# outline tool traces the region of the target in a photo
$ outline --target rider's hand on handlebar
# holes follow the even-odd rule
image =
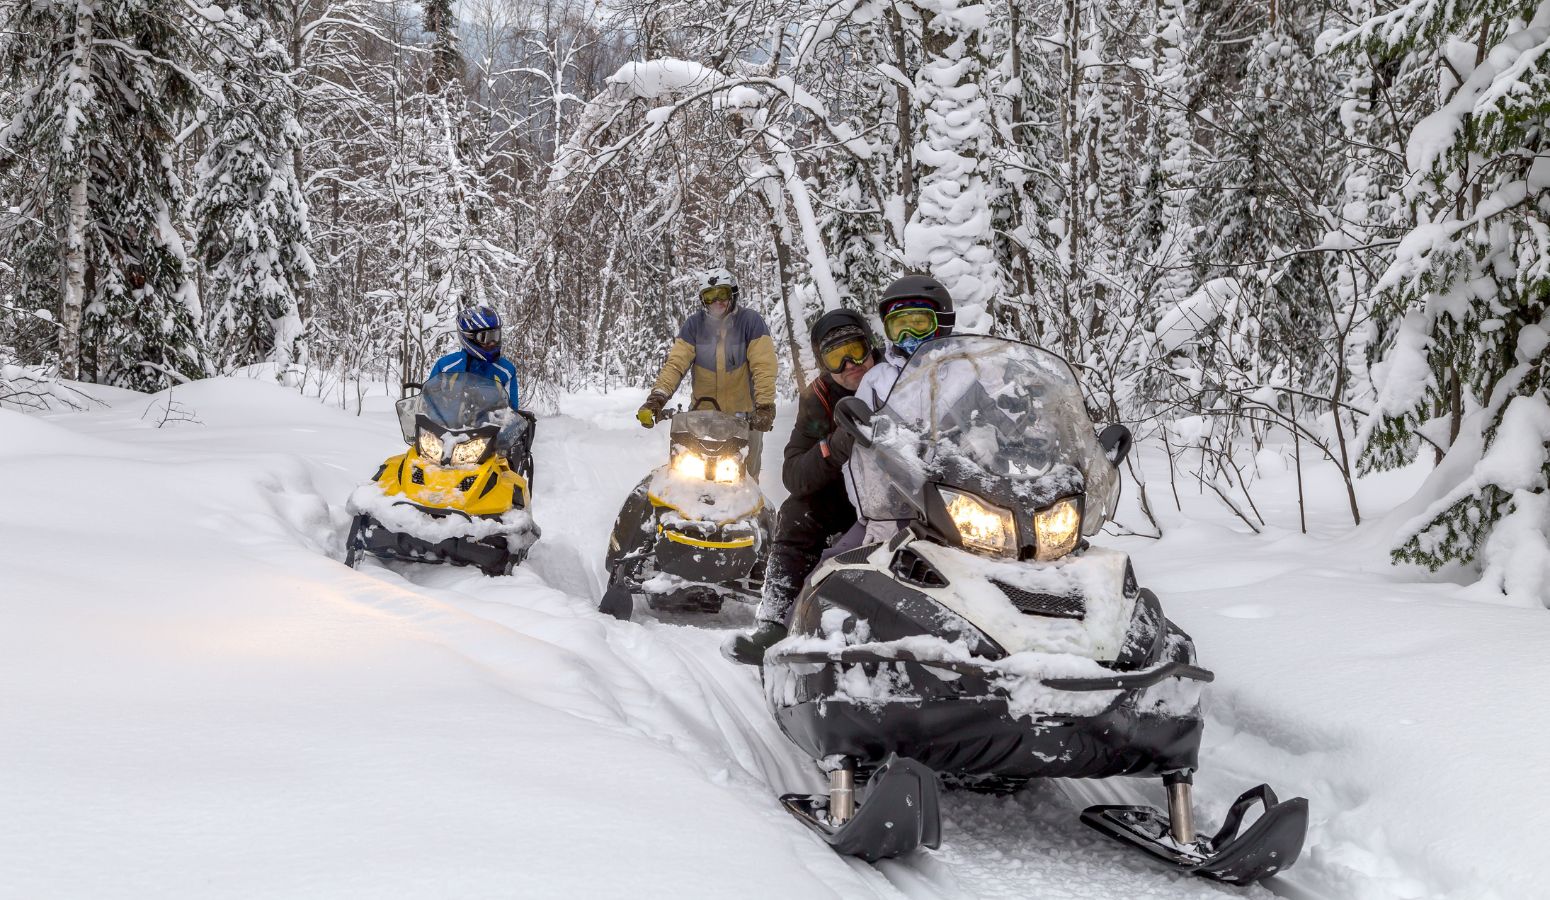
[[[775,414],[775,408],[773,404],[761,404],[755,406],[749,421],[752,429],[762,432],[768,432],[773,429]]]
[[[843,466],[849,459],[853,450],[855,435],[848,428],[836,427],[827,438],[828,454],[829,459],[837,465]]]
[[[652,428],[661,417],[662,409],[668,399],[666,395],[658,391],[652,391],[647,400],[639,409],[636,416],[642,427]]]

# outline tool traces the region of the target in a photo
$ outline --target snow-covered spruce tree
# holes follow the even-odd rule
[[[960,329],[967,331],[989,331],[995,304],[1007,286],[995,248],[993,217],[1001,184],[993,174],[992,157],[997,132],[993,119],[997,108],[989,94],[993,87],[985,54],[992,42],[993,21],[987,7],[918,1],[914,4],[922,24],[922,52],[920,68],[914,73],[912,96],[916,105],[915,145],[911,153],[917,171],[917,200],[913,216],[905,227],[905,252],[908,263],[939,278],[956,300]]]
[[[1390,468],[1413,460],[1421,437],[1447,451],[1397,536],[1394,557],[1436,568],[1451,562],[1470,562],[1482,569],[1482,589],[1524,604],[1550,603],[1550,406],[1546,393],[1550,362],[1550,169],[1545,122],[1550,109],[1550,6],[1538,3],[1462,2],[1442,5],[1416,0],[1366,22],[1344,41],[1436,79],[1439,106],[1414,128],[1405,153],[1413,177],[1406,187],[1415,222],[1378,287],[1395,323],[1377,379],[1379,396],[1363,461],[1369,468]]]
[[[145,390],[204,373],[199,337],[200,305],[181,224],[182,183],[175,165],[176,141],[206,88],[197,79],[198,29],[220,22],[219,9],[194,7],[180,0],[100,0],[96,2],[43,2],[6,5],[3,65],[13,83],[22,86],[14,114],[0,130],[0,167],[31,166],[16,207],[24,214],[12,238],[18,277],[27,305],[56,311],[59,324],[59,360],[63,377],[98,381]]]
[[[298,358],[302,323],[297,297],[316,272],[308,248],[311,239],[307,206],[295,173],[295,157],[303,139],[294,111],[295,93],[287,77],[289,59],[262,18],[247,19],[235,10],[229,14],[232,26],[221,49],[223,100],[210,117],[211,140],[196,168],[195,217],[199,230],[199,252],[207,268],[204,297],[209,314],[206,327],[211,359],[219,371],[268,360],[280,375]]]

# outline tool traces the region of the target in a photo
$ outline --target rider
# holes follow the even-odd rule
[[[500,354],[501,323],[498,314],[487,305],[465,307],[456,318],[458,339],[462,349],[443,356],[434,363],[426,380],[442,374],[466,372],[496,381],[509,393],[510,407],[514,410],[519,408],[519,391],[516,369],[512,362]]]
[[[927,275],[913,274],[901,277],[888,286],[878,304],[878,313],[889,345],[883,356],[883,365],[876,367],[857,389],[857,394],[875,411],[884,404],[900,371],[923,342],[951,335],[955,320],[953,301],[947,289],[937,280]]]
[[[519,410],[519,388],[516,369],[513,363],[500,352],[501,323],[498,314],[488,305],[465,307],[456,317],[457,333],[461,349],[441,357],[432,366],[427,381],[441,374],[466,373],[493,380],[507,391],[511,410]],[[531,474],[531,465],[524,466],[524,461],[530,461],[533,430],[531,420],[520,418],[502,431],[498,444],[502,453],[515,469]]]
[[[684,376],[692,371],[692,404],[709,397],[722,412],[748,413],[751,430],[747,468],[750,475],[759,476],[763,433],[773,428],[777,366],[775,348],[767,325],[756,311],[738,305],[740,289],[734,276],[724,268],[705,272],[700,281],[699,297],[704,307],[685,320],[665,360],[646,403],[641,406],[636,416],[642,426],[651,429]]]
[[[784,452],[783,480],[790,494],[779,510],[767,563],[757,627],[750,634],[734,636],[723,649],[736,662],[759,665],[766,649],[787,635],[786,619],[805,580],[819,562],[825,548],[854,525],[858,515],[845,493],[842,469],[847,454],[831,447],[834,405],[841,399],[852,395],[879,357],[869,323],[860,313],[844,309],[827,312],[811,326],[810,341],[820,374],[800,396],[797,419]]]
[[[900,373],[910,358],[924,342],[951,335],[955,321],[953,301],[947,289],[937,280],[927,275],[914,274],[901,277],[888,286],[878,304],[878,310],[889,345],[883,355],[881,364],[873,367],[862,380],[855,394],[875,412],[885,404]],[[840,541],[840,546],[857,545],[885,540],[897,530],[899,524],[892,520],[870,520],[866,518],[866,508],[857,499],[862,496],[877,496],[872,492],[861,494],[856,483],[858,471],[855,466],[845,466],[846,489],[863,520],[853,534],[848,534]],[[835,442],[848,460],[852,435],[842,428]]]

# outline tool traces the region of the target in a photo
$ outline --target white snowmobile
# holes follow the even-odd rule
[[[766,697],[783,732],[830,773],[828,796],[787,795],[784,806],[841,853],[873,860],[939,844],[938,780],[980,790],[1010,790],[1036,777],[1161,776],[1168,794],[1167,812],[1143,806],[1099,806],[1084,811],[1083,822],[1190,874],[1236,884],[1256,882],[1290,866],[1300,854],[1307,825],[1306,799],[1279,800],[1264,784],[1240,796],[1215,835],[1201,835],[1192,822],[1191,789],[1203,727],[1199,696],[1213,674],[1197,665],[1193,641],[1165,617],[1154,593],[1138,586],[1127,555],[1088,544],[1118,503],[1118,465],[1130,448],[1130,432],[1117,424],[1094,436],[1075,377],[1062,359],[1037,347],[997,338],[963,335],[929,342],[914,355],[879,412],[849,398],[836,408],[837,425],[855,432],[854,473],[866,517],[908,521],[891,540],[840,554],[816,570],[796,605],[790,637],[770,648],[764,661]],[[1242,817],[1257,805],[1264,811],[1245,829]],[[871,777],[858,792],[858,772]]]
[[[670,460],[643,479],[626,499],[615,522],[606,559],[609,583],[598,609],[627,621],[632,614],[634,595],[644,595],[651,610],[716,614],[728,598],[756,603],[760,595],[773,518],[755,478],[747,473],[750,428],[742,416],[710,408],[670,411]],[[695,406],[715,405],[715,401],[704,397]]]

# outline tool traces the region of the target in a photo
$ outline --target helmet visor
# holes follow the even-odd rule
[[[866,343],[857,337],[837,343],[823,350],[820,355],[820,362],[826,370],[832,373],[840,373],[847,364],[863,365],[869,354],[869,349]]]
[[[718,284],[706,288],[700,291],[700,300],[706,305],[722,302],[731,302],[733,294],[733,289],[731,285],[725,284]]]
[[[492,350],[499,346],[501,330],[499,326],[481,329],[464,333],[469,341],[485,350]]]
[[[930,308],[911,307],[894,310],[883,319],[885,333],[889,341],[896,342],[908,337],[924,339],[934,336],[938,328],[937,313]]]

